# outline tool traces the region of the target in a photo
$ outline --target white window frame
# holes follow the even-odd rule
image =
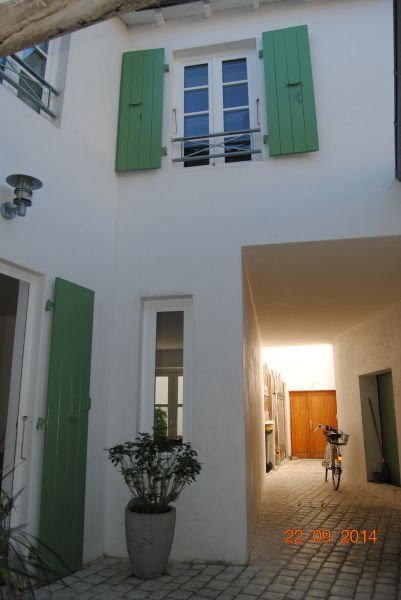
[[[39,111],[32,107],[21,98],[17,98],[20,100],[33,111],[52,122],[58,122],[60,117],[61,103],[61,89],[65,82],[66,62],[69,43],[68,36],[63,36],[65,37],[49,41],[46,53],[37,45],[31,46],[45,58],[45,69],[42,77],[58,94],[58,95],[44,86],[43,88],[42,101],[44,105],[48,108],[53,115],[49,114],[43,109],[39,107]],[[17,83],[19,79],[19,73],[25,71],[29,77],[29,72],[20,65],[10,56],[4,57],[8,64],[16,69],[16,73],[9,69],[6,70],[6,74]],[[3,87],[18,97],[19,90],[7,81],[3,80],[0,84],[0,88]],[[14,53],[23,61],[24,50]],[[34,76],[31,81],[35,81]]]
[[[177,298],[142,299],[142,332],[139,397],[138,432],[152,433],[154,422],[155,386],[156,368],[156,321],[158,312],[173,312],[182,311],[184,315],[183,360],[183,427],[182,438],[183,442],[192,442],[192,403],[193,387],[192,364],[192,297],[185,296]]]
[[[226,61],[246,58],[247,64],[250,129],[261,127],[260,98],[257,72],[256,49],[244,49],[220,51],[202,55],[195,58],[182,58],[175,61],[175,69],[176,83],[175,87],[174,110],[173,137],[184,137],[184,67],[208,64],[209,114],[209,133],[224,132],[222,63]],[[238,163],[225,163],[225,157],[215,158],[211,156],[209,165],[203,167],[215,166],[219,164],[229,165]],[[173,158],[177,158],[181,155],[179,143],[175,142],[173,146]],[[249,162],[260,159],[262,154],[252,154]],[[184,163],[174,163],[184,168]],[[216,149],[211,153],[219,153]],[[256,107],[259,102],[259,108]]]

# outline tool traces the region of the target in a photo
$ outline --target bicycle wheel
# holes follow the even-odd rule
[[[332,467],[331,465],[332,473],[332,479],[334,490],[338,490],[340,483],[341,476],[342,470],[340,461],[338,459],[338,448],[335,446],[333,446],[332,451]]]

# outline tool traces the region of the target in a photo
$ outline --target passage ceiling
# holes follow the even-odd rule
[[[388,237],[366,238],[287,244],[250,246],[243,248],[244,265],[248,271],[250,283],[264,345],[268,346],[331,343],[338,334],[365,320],[401,300],[401,235]]]

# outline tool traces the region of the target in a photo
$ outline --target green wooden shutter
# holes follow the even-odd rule
[[[84,518],[88,416],[90,405],[89,394],[94,293],[90,290],[58,278],[55,285],[54,311],[50,354],[47,399],[47,410],[45,431],[40,516],[39,539],[52,549],[73,571],[80,569],[82,564]],[[67,571],[53,556],[44,550],[44,554],[54,570],[62,575]]]
[[[265,77],[269,152],[270,156],[313,151],[318,150],[318,139],[312,73],[307,25],[295,27],[267,32],[263,33],[263,53]]]
[[[161,168],[162,142],[163,83],[164,71],[164,49],[153,49],[151,50],[127,52],[123,54],[121,81],[119,113],[117,141],[116,171],[124,171]]]

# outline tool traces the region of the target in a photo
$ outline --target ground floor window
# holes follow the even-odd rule
[[[191,402],[190,397],[191,383],[191,320],[192,298],[178,298],[143,301],[143,325],[140,413],[140,431],[151,432],[154,427],[161,428],[170,438],[179,441],[190,441],[190,420]]]

